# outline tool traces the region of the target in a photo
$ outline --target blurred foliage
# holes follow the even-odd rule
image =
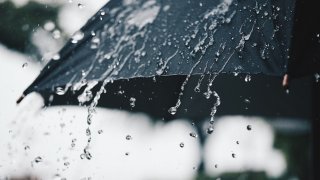
[[[293,177],[295,177],[302,180],[307,179],[312,179],[311,175],[312,163],[312,158],[311,145],[312,147],[311,140],[311,133],[305,134],[297,134],[289,136],[285,134],[283,134],[277,133],[275,139],[276,139],[275,144],[275,148],[280,150],[285,154],[287,162],[287,171],[285,174],[283,179],[289,179]]]
[[[17,7],[10,1],[6,1],[0,4],[0,42],[10,48],[20,51],[25,52],[27,48],[30,44],[30,38],[33,31],[38,27],[43,25],[47,21],[51,21],[55,22],[57,17],[57,7],[48,7],[47,5],[41,4],[34,2],[30,2],[26,5],[22,7]]]
[[[200,172],[195,180],[216,180],[220,178],[222,180],[282,180],[295,179],[299,180],[312,179],[311,174],[312,163],[311,148],[311,133],[303,134],[288,134],[277,132],[275,136],[274,148],[282,151],[285,156],[287,164],[287,168],[285,173],[279,178],[271,178],[267,176],[264,172],[251,172],[231,173],[227,173],[222,175],[218,177],[210,177],[203,173],[205,172]]]

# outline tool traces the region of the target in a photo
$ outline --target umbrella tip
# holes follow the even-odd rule
[[[21,101],[25,98],[25,94],[23,94],[17,99],[16,104],[20,104]]]

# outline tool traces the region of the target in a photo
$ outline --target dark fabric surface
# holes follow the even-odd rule
[[[316,73],[320,73],[320,13],[319,9],[320,5],[320,1],[316,0],[302,1],[304,0],[297,0],[296,4],[294,20],[293,37],[290,53],[290,58],[288,64],[288,73],[292,78],[299,77],[310,75]]]
[[[249,0],[198,0],[184,1],[162,0],[152,1],[139,0],[126,4],[127,1],[110,0],[81,30],[85,37],[77,43],[68,42],[60,52],[60,60],[52,60],[43,70],[39,76],[34,82],[23,94],[28,94],[33,91],[55,91],[57,87],[63,87],[67,85],[73,85],[78,82],[85,82],[94,80],[99,81],[106,79],[114,80],[138,77],[151,77],[157,75],[165,76],[195,74],[217,74],[223,72],[251,73],[249,74],[263,73],[269,75],[282,76],[286,71],[286,67],[292,27],[294,0],[259,0],[255,1]],[[98,43],[94,43],[98,38]]]

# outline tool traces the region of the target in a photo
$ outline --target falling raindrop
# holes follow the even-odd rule
[[[78,41],[82,40],[84,37],[84,33],[80,31],[78,31],[73,34],[71,42],[75,44],[79,42]]]
[[[53,38],[55,39],[59,39],[61,36],[61,32],[58,30],[54,30],[52,33]]]
[[[72,139],[71,146],[72,148],[75,147],[75,143],[77,139]]]
[[[60,54],[56,54],[51,58],[54,60],[59,60],[60,58]]]
[[[83,152],[80,156],[81,159],[84,159],[86,156]]]
[[[22,66],[22,68],[26,68],[28,65],[28,63],[23,63]]]
[[[98,134],[102,134],[103,132],[103,130],[98,130]]]
[[[250,75],[246,75],[245,80],[245,82],[250,82],[251,80],[251,76]]]
[[[64,162],[64,166],[69,166],[71,164],[68,162]]]
[[[85,7],[84,4],[80,3],[78,3],[78,7],[79,9],[83,9]]]
[[[252,126],[251,125],[247,125],[247,130],[250,131],[252,130]]]
[[[131,97],[129,101],[130,101],[130,105],[132,108],[136,106],[135,105],[136,99],[133,97]]]
[[[289,94],[290,92],[289,88],[286,88],[285,91],[286,94]]]
[[[235,141],[237,142],[235,143],[239,145],[239,141]]]
[[[64,95],[66,93],[65,89],[61,87],[57,87],[56,90],[56,94],[59,95]]]
[[[178,145],[182,148],[184,147],[184,143],[182,142]]]
[[[218,164],[215,164],[214,167],[217,168],[218,168]]]
[[[195,132],[191,132],[189,135],[194,138],[197,138],[198,136]]]
[[[132,138],[132,136],[131,135],[127,135],[126,138],[126,140],[131,140]]]
[[[88,127],[86,130],[86,135],[89,136],[91,135],[91,131]]]
[[[244,101],[247,105],[248,104],[250,103],[250,100],[247,98],[245,98]]]
[[[93,49],[97,49],[99,47],[100,43],[100,39],[97,37],[93,37],[91,41],[91,45],[90,48]]]
[[[105,54],[104,57],[104,58],[108,60],[111,59],[111,55],[108,53],[109,54]]]
[[[174,107],[171,107],[168,111],[171,115],[175,115],[177,111],[177,109],[174,105]]]
[[[236,154],[234,153],[232,153],[232,158],[236,158]]]
[[[43,25],[45,26],[43,26],[46,31],[52,31],[55,27],[55,26],[54,22],[50,21],[48,21]]]
[[[129,152],[126,152],[125,155],[128,156],[129,156]]]
[[[31,148],[27,145],[27,146],[24,147],[24,150],[27,150]]]
[[[212,126],[207,129],[207,134],[212,134],[214,130],[214,128]]]
[[[106,14],[105,11],[101,10],[100,11],[100,15],[103,16]]]
[[[37,163],[38,163],[43,161],[41,157],[39,156],[37,157],[36,157],[34,161]]]
[[[320,80],[320,74],[319,73],[315,73],[314,76],[317,84]]]

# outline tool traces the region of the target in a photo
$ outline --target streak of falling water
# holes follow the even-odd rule
[[[192,68],[191,70],[184,81],[181,86],[180,91],[177,102],[176,101],[176,105],[170,108],[169,108],[168,112],[172,115],[175,115],[177,111],[181,104],[181,98],[183,95],[185,88],[185,87],[188,82],[190,78],[192,73],[194,70],[198,65],[200,63],[203,56],[200,57],[200,58],[195,64]]]
[[[215,102],[213,107],[211,109],[210,116],[210,120],[209,122],[210,124],[207,130],[207,134],[212,134],[213,130],[214,130],[213,126],[215,119],[214,121],[214,117],[217,111],[217,107],[220,106],[221,102],[221,101],[220,97],[216,91],[213,91],[213,95],[216,99],[216,102]]]
[[[83,154],[80,155],[81,160],[82,159],[87,158],[85,159],[90,160],[92,157],[91,153],[89,151],[90,145],[92,138],[92,134],[90,128],[90,127],[92,123],[93,114],[95,113],[95,110],[102,93],[104,93],[106,92],[105,87],[110,81],[110,79],[105,79],[102,84],[99,90],[96,94],[93,100],[88,108],[87,123],[88,126],[86,130],[86,136],[88,137],[87,142],[87,144],[83,150]]]

